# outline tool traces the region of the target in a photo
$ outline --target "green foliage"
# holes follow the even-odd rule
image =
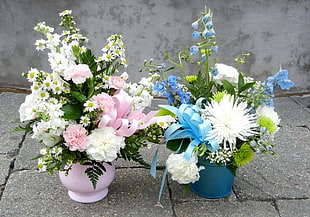
[[[197,75],[197,76],[196,80],[189,82],[186,83],[186,86],[193,97],[193,100],[202,97],[206,97],[204,98],[209,99],[211,96],[211,90],[213,86],[214,82],[212,81],[209,82],[208,79],[205,78],[201,72],[200,70]],[[193,101],[192,103],[194,103]]]
[[[94,189],[96,189],[96,185],[99,178],[101,176],[106,172],[106,168],[104,166],[101,162],[93,161],[87,161],[82,165],[89,165],[90,167],[85,170],[85,172],[87,175],[89,179],[92,183]],[[108,164],[110,164],[109,162]]]
[[[92,72],[96,72],[97,70],[97,63],[95,61],[96,57],[93,55],[90,49],[87,49],[86,51],[80,54],[80,60],[82,64],[87,64]]]
[[[185,138],[183,139],[170,140],[166,143],[166,147],[172,151],[176,152],[176,151],[180,152],[184,152],[191,141],[189,140],[191,139]]]
[[[83,112],[83,108],[82,105],[75,105],[71,104],[67,104],[65,105],[60,109],[65,112],[64,113],[63,118],[68,119],[78,119],[82,116]]]
[[[132,160],[144,166],[145,166],[149,167],[150,165],[144,161],[143,157],[142,156],[138,150],[142,147],[147,147],[149,143],[158,143],[160,142],[160,138],[159,136],[163,134],[162,129],[159,125],[155,124],[151,124],[148,128],[141,130],[135,134],[129,137],[125,137],[125,142],[126,144],[124,148],[120,150],[120,155],[118,156],[122,158],[125,160]]]

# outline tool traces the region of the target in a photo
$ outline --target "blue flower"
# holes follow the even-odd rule
[[[288,79],[283,79],[279,81],[278,80],[278,84],[282,90],[288,90],[292,87],[294,86],[294,82]]]
[[[217,34],[215,32],[213,29],[208,30],[207,28],[206,31],[205,29],[202,35],[207,38],[211,37]]]
[[[165,83],[161,81],[157,81],[153,88],[154,91],[158,92],[162,92],[166,90],[165,85]]]
[[[203,54],[201,57],[203,61],[206,61],[206,54]]]
[[[192,38],[194,39],[198,39],[200,36],[200,32],[194,31],[192,34]]]
[[[274,91],[274,85],[271,83],[266,83],[265,88],[266,86],[266,91],[267,93],[272,95]]]
[[[212,46],[211,49],[212,49],[212,53],[218,53],[218,46]]]
[[[196,21],[192,23],[192,26],[195,30],[198,29],[199,24],[198,21]]]
[[[214,76],[218,75],[219,72],[218,71],[216,67],[210,67],[210,73]]]
[[[194,45],[195,46],[190,47],[190,53],[192,54],[194,54],[198,53],[199,49],[198,46]]]
[[[190,100],[190,94],[186,92],[180,92],[179,97],[180,95],[180,100],[181,104],[188,104]]]
[[[174,99],[172,95],[170,93],[166,92],[163,94],[163,97],[166,97],[168,102],[168,104],[172,105],[174,103]]]
[[[276,81],[277,80],[286,79],[288,78],[288,71],[286,70],[280,70],[275,76]]]
[[[213,26],[213,22],[212,21],[208,21],[206,24],[206,28],[209,29],[211,29]]]
[[[211,19],[211,15],[210,14],[206,14],[203,18],[202,20],[206,23],[207,22]]]
[[[267,79],[267,83],[270,84],[274,84],[275,80],[275,77],[268,77]]]
[[[177,79],[176,76],[170,75],[167,80],[167,81],[169,85],[172,84],[176,83]]]

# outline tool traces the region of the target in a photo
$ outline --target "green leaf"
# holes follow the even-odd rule
[[[181,152],[185,151],[188,146],[190,142],[190,139],[184,138],[186,139],[179,139],[173,140],[169,140],[166,145],[167,148],[173,151],[175,151],[179,150],[179,152]],[[180,147],[181,145],[181,149]]]
[[[73,96],[79,101],[84,104],[87,100],[87,97],[81,93],[74,91],[69,92],[73,95],[71,96]]]
[[[80,54],[79,46],[72,46],[72,50],[76,58],[77,57],[78,58]]]
[[[87,64],[92,72],[95,72],[97,69],[97,65],[95,61],[96,57],[92,54],[90,49],[88,49],[80,55],[80,59],[83,64]]]
[[[227,92],[227,93],[231,95],[235,95],[235,90],[233,86],[230,82],[226,80],[222,80],[222,83],[224,88]]]
[[[240,87],[238,91],[239,93],[239,94],[244,91],[250,88],[254,85],[255,85],[255,82],[250,82],[252,83],[247,83],[241,87]]]
[[[244,87],[244,77],[242,73],[239,73],[238,80],[238,89],[240,89],[243,85]]]
[[[94,87],[94,81],[93,77],[88,79],[87,80],[87,85],[89,89],[88,92],[88,97],[89,99],[92,95],[93,96],[95,88]]]
[[[158,116],[164,116],[169,115],[173,117],[174,119],[175,115],[175,114],[166,109],[162,108],[159,108],[159,112],[155,115]]]
[[[80,105],[67,104],[65,105],[60,109],[65,112],[64,113],[63,118],[68,119],[78,119],[82,116],[83,112],[83,107]]]

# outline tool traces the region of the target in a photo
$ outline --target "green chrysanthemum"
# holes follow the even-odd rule
[[[233,164],[238,167],[243,166],[247,164],[252,161],[252,160],[254,156],[254,152],[248,144],[244,143],[240,148],[240,149],[236,151],[233,155],[233,160],[234,158]]]
[[[213,96],[213,100],[217,102],[218,104],[224,96],[226,94],[228,94],[224,91],[220,92],[216,92]]]
[[[193,75],[189,76],[186,76],[185,78],[187,81],[191,83],[192,82],[193,82],[197,80],[197,76]]]
[[[275,124],[272,120],[272,119],[269,118],[265,116],[260,116],[257,120],[259,125],[262,127],[265,127],[267,130],[268,131],[272,133],[276,131],[277,130],[277,126]]]

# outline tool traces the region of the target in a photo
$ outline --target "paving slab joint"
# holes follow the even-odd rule
[[[175,201],[173,200],[172,191],[168,177],[166,177],[167,188],[168,190],[169,197],[171,204],[172,213],[172,217],[177,217],[176,211],[175,208]]]
[[[309,133],[310,131],[310,127],[306,125],[297,125],[296,127],[304,128],[308,129]]]
[[[14,168],[15,160],[17,159],[13,159],[10,164],[9,167],[8,175],[6,177],[3,185],[0,186],[0,201],[1,201],[3,193],[6,187],[6,185],[10,176],[11,175]]]

